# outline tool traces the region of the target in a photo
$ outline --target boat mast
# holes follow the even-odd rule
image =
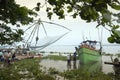
[[[83,33],[82,31],[82,36],[84,42],[85,40],[85,38]]]
[[[100,55],[102,52],[102,42],[103,32],[103,28],[101,28],[101,34],[98,27],[98,36],[100,43]]]

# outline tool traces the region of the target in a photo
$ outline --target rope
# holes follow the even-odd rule
[[[64,28],[70,31],[73,31],[68,28],[62,25],[56,23],[44,21],[40,21],[43,22],[56,25]]]

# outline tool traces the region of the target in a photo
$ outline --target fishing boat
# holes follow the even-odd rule
[[[101,44],[99,43],[101,42],[96,41],[86,40],[87,41],[83,41],[77,50],[78,52],[80,63],[80,64],[84,64],[82,65],[87,64],[93,64],[97,62],[100,62],[101,60],[101,51],[102,47],[100,46],[98,50],[96,47],[97,43]]]

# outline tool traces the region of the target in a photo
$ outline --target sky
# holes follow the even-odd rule
[[[62,25],[72,30],[73,31],[71,31],[66,35],[56,42],[55,41],[54,45],[77,45],[81,43],[82,41],[87,39],[100,41],[100,39],[102,39],[102,44],[108,44],[107,38],[108,38],[109,35],[110,37],[109,31],[108,31],[101,26],[98,28],[96,28],[97,23],[93,22],[89,23],[87,23],[79,18],[79,17],[75,19],[74,19],[70,17],[66,17],[66,19],[62,20],[57,20],[59,19],[55,16],[51,19],[53,20],[49,20],[46,16],[47,16],[45,12],[45,9],[41,9],[41,12],[39,12],[39,16],[38,18],[42,19],[40,20],[48,21]],[[59,35],[66,32],[66,30],[64,29],[62,29],[58,26],[48,24],[44,24],[47,32],[48,34],[48,35],[52,36]],[[40,1],[40,2],[44,3],[44,0],[16,0],[16,3],[20,4],[22,6],[26,6],[31,9],[33,9],[36,5],[36,3]],[[41,36],[45,35],[44,33],[44,32],[39,35]],[[102,37],[100,37],[99,33],[100,34],[102,34]],[[29,24],[28,26],[30,26]]]

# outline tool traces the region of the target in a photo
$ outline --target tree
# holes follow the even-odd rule
[[[120,27],[118,24],[114,24],[117,23],[115,22],[120,23],[120,13],[118,13],[119,9],[120,11],[120,4],[119,0],[45,0],[46,6],[45,6],[46,8],[47,16],[50,20],[51,19],[53,14],[56,14],[57,15],[59,19],[64,19],[66,17],[66,13],[68,13],[74,18],[79,17],[87,22],[96,22],[99,24],[95,26],[98,27],[101,25],[105,28],[110,31],[111,36],[107,38],[110,43],[120,43],[120,31],[118,30]],[[117,11],[117,13],[112,11],[112,10],[116,10]],[[108,26],[109,26],[109,28],[105,27]]]
[[[110,32],[111,36],[109,38],[108,36],[108,41],[112,43],[120,43],[120,33],[119,28],[120,26],[115,22],[120,23],[120,13],[116,13],[111,10],[115,10],[119,11],[120,9],[120,4],[119,0],[45,0],[45,3],[43,7],[40,2],[37,3],[37,7],[36,7],[31,10],[24,6],[21,7],[20,5],[16,4],[14,0],[0,0],[0,36],[0,43],[1,45],[6,44],[11,44],[15,42],[21,41],[22,39],[22,37],[20,37],[24,34],[23,30],[19,29],[18,31],[17,29],[13,30],[8,24],[11,24],[12,26],[21,27],[19,26],[30,24],[28,23],[33,22],[33,17],[38,15],[32,10],[40,11],[41,10],[40,8],[46,7],[47,16],[50,20],[52,18],[53,14],[55,14],[57,15],[59,19],[64,19],[66,16],[66,14],[70,14],[73,18],[79,17],[87,22],[96,22],[99,24],[95,27],[99,27],[101,25],[105,28],[109,30]],[[107,27],[105,26],[109,26],[109,29]]]
[[[11,29],[13,28],[10,26],[14,26],[19,27],[23,25],[26,25],[33,21],[33,19],[32,15],[34,16],[38,15],[36,13],[31,10],[27,9],[29,8],[24,7],[20,7],[20,5],[16,4],[14,0],[0,0],[0,44],[2,45],[7,44],[11,44],[15,42],[18,42],[22,40],[22,37],[21,37],[24,33],[22,29],[17,29],[19,30],[15,29]]]

